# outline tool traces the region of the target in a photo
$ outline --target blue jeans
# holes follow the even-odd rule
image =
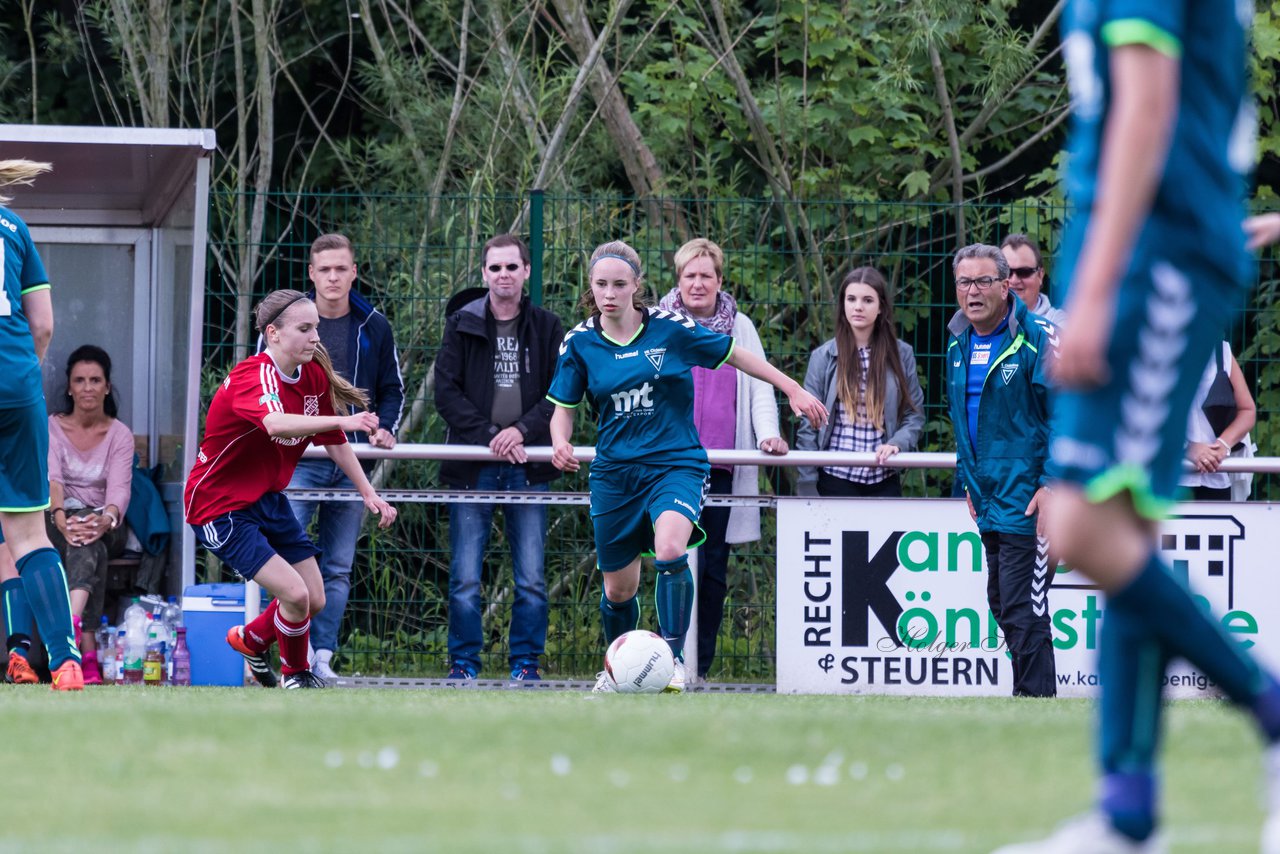
[[[482,567],[496,504],[456,503],[450,505],[449,653],[451,661],[469,664],[478,672],[483,638],[481,620]],[[509,660],[512,666],[524,660],[536,661],[544,651],[548,622],[548,603],[545,586],[544,553],[547,513],[546,504],[503,504],[507,543],[511,550],[515,588],[509,639]],[[476,491],[548,491],[548,483],[529,485],[525,467],[497,462],[482,467],[475,487]]]
[[[290,496],[289,500],[299,524],[306,531],[318,509],[319,517],[316,528],[316,541],[321,553],[318,557],[326,601],[324,609],[313,617],[310,630],[311,642],[315,650],[337,650],[338,635],[350,592],[350,577],[365,511],[363,501],[328,501],[300,500]],[[355,489],[354,485],[331,460],[300,460],[289,487],[317,490],[338,489]]]

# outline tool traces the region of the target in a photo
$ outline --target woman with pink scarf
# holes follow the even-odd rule
[[[692,368],[695,389],[694,420],[705,449],[747,449],[782,455],[790,449],[780,434],[778,409],[772,385],[751,377],[727,364],[715,370]],[[751,320],[738,310],[735,298],[722,290],[724,255],[719,245],[701,237],[684,244],[674,255],[678,285],[659,301],[660,308],[682,312],[701,325],[734,338],[735,346],[765,358],[760,336]],[[754,542],[761,538],[759,508],[706,506],[700,519],[707,536],[697,555],[697,677],[705,679],[713,662],[727,591],[729,544]],[[759,494],[759,471],[757,466],[712,465],[710,494]]]

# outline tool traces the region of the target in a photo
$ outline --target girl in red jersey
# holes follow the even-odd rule
[[[318,551],[294,516],[283,493],[305,448],[311,443],[324,446],[331,459],[356,485],[368,510],[379,517],[379,528],[389,527],[397,511],[376,494],[348,443],[343,431],[373,432],[378,426],[377,416],[367,411],[336,415],[368,404],[365,394],[335,373],[319,337],[316,305],[302,292],[283,289],[267,296],[255,310],[256,326],[267,346],[263,352],[236,365],[214,395],[207,417],[205,435],[185,488],[185,515],[200,542],[247,580],[253,579],[276,598],[254,621],[230,630],[226,641],[244,657],[258,682],[270,688],[278,683],[266,655],[272,642],[278,640],[284,688],[323,688],[326,684],[310,672],[308,658],[310,616],[324,608],[324,587],[315,557]]]

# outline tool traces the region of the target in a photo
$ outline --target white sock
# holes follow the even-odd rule
[[[321,664],[328,666],[334,654],[332,650],[322,649],[318,649],[314,651],[314,656],[313,663],[318,665]]]

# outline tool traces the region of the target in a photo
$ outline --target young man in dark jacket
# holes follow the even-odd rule
[[[958,480],[963,486],[982,539],[988,567],[988,601],[1011,656],[1014,696],[1055,696],[1057,682],[1047,597],[1054,569],[1049,564],[1041,514],[1049,492],[1050,400],[1048,369],[1057,340],[1057,330],[1010,293],[1008,263],[999,248],[976,243],[958,251],[953,264],[959,310],[948,324],[947,393],[957,446]]]
[[[342,234],[324,234],[312,242],[308,272],[320,318],[318,333],[336,371],[370,396],[370,409],[378,416],[379,428],[366,438],[370,446],[393,449],[405,397],[398,356],[389,321],[352,287],[358,274],[351,241]],[[337,678],[331,664],[350,589],[350,578],[365,509],[361,501],[319,501],[290,498],[290,503],[301,526],[306,529],[317,514],[316,534],[326,605],[312,620],[311,638],[315,651],[311,672],[325,680]],[[301,460],[289,487],[310,490],[355,489],[352,483],[329,458]],[[347,434],[350,442],[366,442],[365,434]]]
[[[493,238],[484,246],[482,276],[489,292],[449,315],[435,370],[435,402],[447,426],[447,444],[486,445],[502,462],[445,461],[441,463],[440,480],[452,488],[485,491],[546,491],[558,472],[550,463],[529,463],[524,447],[550,445],[549,423],[554,406],[546,399],[564,330],[557,315],[533,305],[523,290],[530,271],[530,251],[520,239],[504,234]],[[547,515],[546,504],[503,504],[503,512],[512,556],[515,593],[509,637],[510,677],[515,681],[540,679],[539,660],[544,650],[548,616],[543,557]],[[495,505],[469,502],[450,504],[450,578],[449,627],[450,679],[474,679],[479,671],[483,637],[481,622],[481,572]]]

